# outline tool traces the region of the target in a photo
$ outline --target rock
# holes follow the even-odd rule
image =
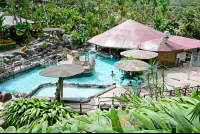
[[[3,103],[11,99],[12,99],[12,97],[11,93],[4,91],[1,93],[1,100]]]
[[[31,49],[27,49],[24,51],[27,55],[32,56],[32,54]]]
[[[58,46],[58,50],[62,50],[63,48],[63,46]]]
[[[51,51],[51,48],[48,48],[45,50],[50,51]]]
[[[51,48],[51,47],[53,44],[52,43],[48,43],[48,44],[47,48]]]
[[[39,47],[40,49],[44,49],[44,48],[43,44],[40,44]]]
[[[48,56],[52,54],[51,53],[49,50],[47,53]]]
[[[70,36],[66,34],[64,34],[63,37],[62,37],[64,41],[68,40]]]
[[[22,55],[22,52],[13,52],[12,55],[17,56],[18,55]]]
[[[44,48],[43,53],[46,53],[47,51],[47,49],[45,49]]]
[[[38,48],[37,44],[36,46],[35,44],[34,48]]]
[[[24,92],[20,92],[22,93],[19,93],[19,97],[25,98],[28,94]]]
[[[52,43],[51,49],[56,49],[57,47],[57,45],[53,44]]]
[[[70,43],[67,39],[65,42],[64,40],[64,45],[70,45]]]
[[[21,55],[18,55],[14,57],[13,60],[14,61],[20,61],[22,57]]]
[[[26,53],[22,53],[21,57],[22,55],[22,58],[27,58],[28,57]]]
[[[44,56],[43,52],[39,52],[38,55],[39,56],[43,57]]]
[[[59,45],[64,46],[65,44],[65,42],[64,41],[60,41],[59,43],[58,41]]]
[[[13,92],[12,94],[15,98],[19,98],[19,92],[15,92],[17,91]]]
[[[7,57],[5,58],[11,59],[15,57],[14,55],[9,55],[4,57]]]

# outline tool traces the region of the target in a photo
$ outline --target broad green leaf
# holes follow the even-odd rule
[[[44,121],[42,124],[42,132],[46,131],[48,127],[48,121]]]
[[[193,131],[193,129],[190,122],[189,122],[181,115],[175,111],[176,110],[171,109],[173,115],[175,119],[178,123],[180,127],[183,131],[183,132],[188,133],[192,133]]]
[[[51,133],[61,133],[60,127],[53,127],[51,131]]]
[[[32,133],[41,133],[42,131],[42,124],[40,124],[36,125],[32,130]]]
[[[112,124],[112,128],[114,132],[115,131],[118,132],[123,133],[123,131],[120,123],[119,122],[119,118],[114,107],[112,105],[111,108],[109,110],[109,114],[108,114]]]
[[[16,132],[16,128],[13,126],[8,127],[5,131],[5,133],[15,133]]]
[[[78,126],[79,129],[87,132],[103,133],[119,133],[117,131],[113,131],[111,130],[105,129],[97,125],[89,124],[80,123],[82,124]]]
[[[73,117],[83,122],[90,124],[92,124],[92,122],[87,119],[83,116],[75,116]]]
[[[1,127],[0,128],[0,133],[5,133],[4,129]]]

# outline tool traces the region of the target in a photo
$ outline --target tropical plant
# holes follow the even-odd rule
[[[22,36],[22,38],[23,40],[22,39],[23,43],[25,43],[26,39],[30,39],[31,35],[30,33],[31,27],[30,23],[26,22],[20,23],[21,22],[17,23],[18,24],[14,26],[15,28],[16,33],[18,36]]]
[[[48,44],[46,41],[44,44],[43,42],[43,47],[46,48],[47,48]]]
[[[67,53],[64,51],[60,53],[60,56],[63,58],[67,58]]]
[[[194,90],[191,97],[180,96],[178,97],[161,98],[156,101],[152,100],[151,98],[147,99],[130,94],[131,98],[125,98],[117,99],[126,102],[126,107],[124,108],[118,107],[120,108],[116,109],[112,106],[107,112],[106,110],[102,111],[97,108],[94,113],[87,112],[89,113],[79,116],[74,116],[73,118],[68,115],[64,118],[59,116],[55,124],[49,125],[48,121],[44,121],[40,123],[35,122],[28,126],[24,126],[18,129],[13,126],[11,126],[4,130],[5,129],[0,128],[0,132],[27,133],[36,133],[34,132],[43,133],[67,133],[65,132],[72,133],[83,133],[87,132],[91,133],[132,133],[130,132],[139,133],[186,133],[200,133],[200,128],[199,119],[195,118],[191,121],[190,119],[192,116],[187,114],[195,108],[195,107],[199,102],[199,100],[195,98],[200,96],[194,96]]]
[[[56,100],[51,100],[44,98],[45,99],[29,98],[22,98],[18,99],[13,99],[12,101],[3,104],[3,109],[0,113],[0,117],[6,121],[3,123],[3,127],[7,127],[12,125],[18,128],[24,126],[29,125],[35,123],[47,121],[49,125],[53,125],[60,118],[64,118],[68,116],[68,115],[72,116],[77,113],[73,110],[68,105],[64,105]]]
[[[78,52],[74,57],[75,59],[79,59],[80,55]]]

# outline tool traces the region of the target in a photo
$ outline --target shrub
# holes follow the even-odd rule
[[[49,43],[44,42],[46,43],[43,43],[44,48],[47,48],[48,44]]]
[[[0,74],[5,72],[9,70],[10,69],[6,69],[0,68]]]
[[[63,51],[64,52],[61,52],[60,56],[63,58],[67,58],[67,53]]]
[[[71,110],[71,107],[68,106],[58,102],[57,100],[51,100],[44,98],[45,99],[29,98],[22,98],[20,99],[13,99],[12,101],[3,104],[3,109],[0,113],[0,118],[4,118],[5,120],[4,124],[3,122],[3,127],[14,126],[18,128],[23,126],[26,125],[32,124],[34,121],[37,122],[42,122],[47,120],[49,124],[49,125],[53,125],[59,118],[64,118],[70,115],[70,116],[74,115],[75,111]]]
[[[79,59],[80,55],[80,54],[77,53],[74,57],[74,58]]]
[[[6,44],[0,44],[0,50],[7,50],[8,49],[15,48],[16,44],[16,42],[14,41],[11,42]]]

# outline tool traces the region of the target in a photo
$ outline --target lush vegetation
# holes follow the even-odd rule
[[[42,99],[33,98],[29,98],[25,99],[26,98],[22,98],[20,99],[14,99],[11,101],[7,103],[3,104],[4,109],[0,112],[0,117],[6,120],[5,121],[3,124],[4,127],[13,126],[14,126],[17,128],[30,124],[47,121],[49,125],[53,125],[60,118],[65,118],[68,116],[72,116],[76,113],[67,105],[64,105],[56,100]]]
[[[0,44],[0,50],[6,50],[10,49],[15,48],[16,44],[16,42],[14,41],[9,42],[11,43]]]
[[[34,122],[28,125],[23,126],[17,129],[13,126],[4,129],[0,128],[0,132],[4,132],[9,133],[9,132],[26,133],[36,133],[34,132],[43,133],[67,133],[65,132],[72,133],[92,132],[101,133],[129,133],[133,132],[142,133],[189,133],[200,133],[200,122],[198,118],[199,114],[199,105],[200,97],[198,96],[200,93],[197,94],[195,90],[192,90],[191,97],[179,96],[179,93],[177,92],[178,97],[161,98],[156,101],[151,100],[153,99],[145,99],[140,97],[136,95],[131,94],[129,98],[125,97],[116,99],[126,102],[126,108],[119,108],[116,110],[113,106],[107,111],[101,111],[97,108],[94,113],[89,113],[82,115],[71,116],[67,113],[65,117],[58,116],[56,121],[50,124],[51,120],[44,120],[42,117],[42,121],[38,122],[34,121]],[[29,116],[37,114],[37,112],[32,112]],[[51,111],[52,107],[45,107]],[[19,112],[25,113],[20,108]],[[55,115],[50,112],[51,116]],[[61,112],[58,109],[57,113]],[[37,102],[33,104],[38,105]],[[21,119],[23,120],[25,116]]]
[[[14,16],[14,21],[19,22],[16,18],[17,16],[20,17],[20,22],[22,17],[26,19],[30,19],[36,22],[32,27],[28,26],[26,30],[27,34],[23,34],[24,30],[21,23],[15,28],[20,31],[16,34],[22,36],[22,42],[28,42],[30,35],[29,31],[33,29],[37,32],[36,37],[42,37],[43,35],[42,29],[45,27],[50,27],[63,28],[65,31],[61,31],[61,35],[65,33],[70,34],[73,40],[77,40],[81,41],[81,43],[93,36],[101,33],[129,19],[132,19],[146,25],[153,25],[155,29],[162,31],[169,30],[171,35],[172,34],[182,35],[187,37],[200,39],[200,13],[199,15],[200,8],[197,6],[200,2],[195,0],[191,0],[187,5],[185,0],[184,1],[164,0],[86,0],[75,1],[71,0],[64,0],[60,1],[56,4],[48,3],[48,1],[46,5],[36,3],[32,3],[28,0],[21,0],[20,2],[17,0],[8,0],[8,8],[4,8],[2,11],[6,13]],[[46,23],[41,24],[41,21]]]

